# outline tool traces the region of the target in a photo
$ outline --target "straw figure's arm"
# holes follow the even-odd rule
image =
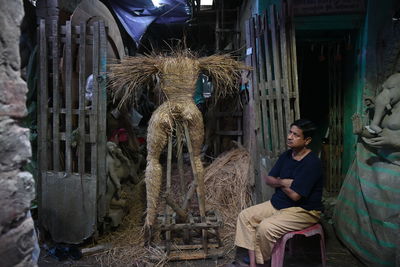
[[[238,83],[241,77],[241,70],[250,70],[251,68],[247,66],[243,63],[234,59],[231,55],[227,54],[222,55],[214,55],[206,57],[199,58],[199,65],[200,71],[211,77],[212,82],[214,86],[214,91],[213,93],[215,98],[219,98],[236,92]]]
[[[124,59],[123,58],[119,64],[109,64],[110,71],[108,77],[109,85],[113,94],[114,101],[119,101],[118,107],[121,108],[125,104],[131,102],[127,100],[133,99],[137,90],[152,81],[153,76],[159,73],[158,57],[154,56],[137,56],[135,57],[128,57]]]

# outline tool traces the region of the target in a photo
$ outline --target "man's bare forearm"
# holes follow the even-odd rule
[[[285,194],[294,201],[298,201],[301,197],[300,195],[291,189],[290,188],[291,185],[293,181],[293,179],[286,178],[284,179],[274,177],[270,176],[267,176],[265,179],[266,184],[274,188],[276,188],[280,187]]]
[[[282,187],[282,191],[290,198],[294,201],[296,201],[300,200],[301,196],[302,195],[300,195],[291,189],[289,188],[291,187]]]
[[[268,177],[265,177],[265,180],[266,184],[274,188],[281,187],[283,186],[282,181],[278,176],[278,178],[270,176],[266,176]]]

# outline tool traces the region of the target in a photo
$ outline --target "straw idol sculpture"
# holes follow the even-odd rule
[[[179,50],[167,55],[150,55],[133,57],[122,60],[120,64],[110,64],[109,82],[114,93],[114,99],[119,100],[120,106],[130,102],[137,89],[151,82],[155,76],[161,91],[165,94],[166,101],[157,108],[152,115],[149,123],[147,137],[147,164],[145,175],[147,198],[147,213],[145,221],[145,226],[150,228],[155,224],[162,181],[162,167],[159,161],[159,157],[167,143],[169,137],[177,123],[186,124],[188,128],[193,150],[195,166],[198,175],[197,196],[204,196],[203,166],[200,157],[201,148],[203,141],[204,131],[202,115],[194,103],[193,96],[195,89],[195,84],[201,72],[211,76],[214,87],[214,96],[219,97],[233,92],[240,77],[240,71],[247,68],[244,64],[235,60],[229,55],[215,55],[199,58],[187,50]],[[199,198],[201,206],[205,208],[204,197]],[[204,214],[204,210],[199,212]]]

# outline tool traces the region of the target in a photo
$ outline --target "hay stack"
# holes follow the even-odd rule
[[[205,170],[206,201],[209,209],[218,211],[221,215],[224,223],[224,227],[221,234],[227,253],[234,248],[234,242],[236,223],[237,217],[240,211],[252,204],[250,183],[249,179],[250,163],[250,154],[243,148],[238,148],[225,153],[220,156],[209,166]]]

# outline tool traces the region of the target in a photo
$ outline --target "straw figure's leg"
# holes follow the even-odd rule
[[[145,173],[145,177],[147,198],[147,213],[145,221],[145,226],[150,230],[155,223],[157,213],[157,209],[162,181],[162,167],[159,161],[160,156],[166,144],[173,125],[173,121],[169,111],[168,110],[167,102],[164,102],[153,114],[149,123],[147,137],[147,165]]]
[[[199,205],[200,213],[203,217],[205,214],[205,199],[204,176],[204,171],[203,166],[200,155],[204,137],[204,127],[202,115],[199,110],[193,102],[190,102],[185,105],[181,115],[182,115],[183,120],[187,122],[188,130],[192,145],[194,162],[196,172],[198,177],[198,181],[197,192],[199,199]]]

